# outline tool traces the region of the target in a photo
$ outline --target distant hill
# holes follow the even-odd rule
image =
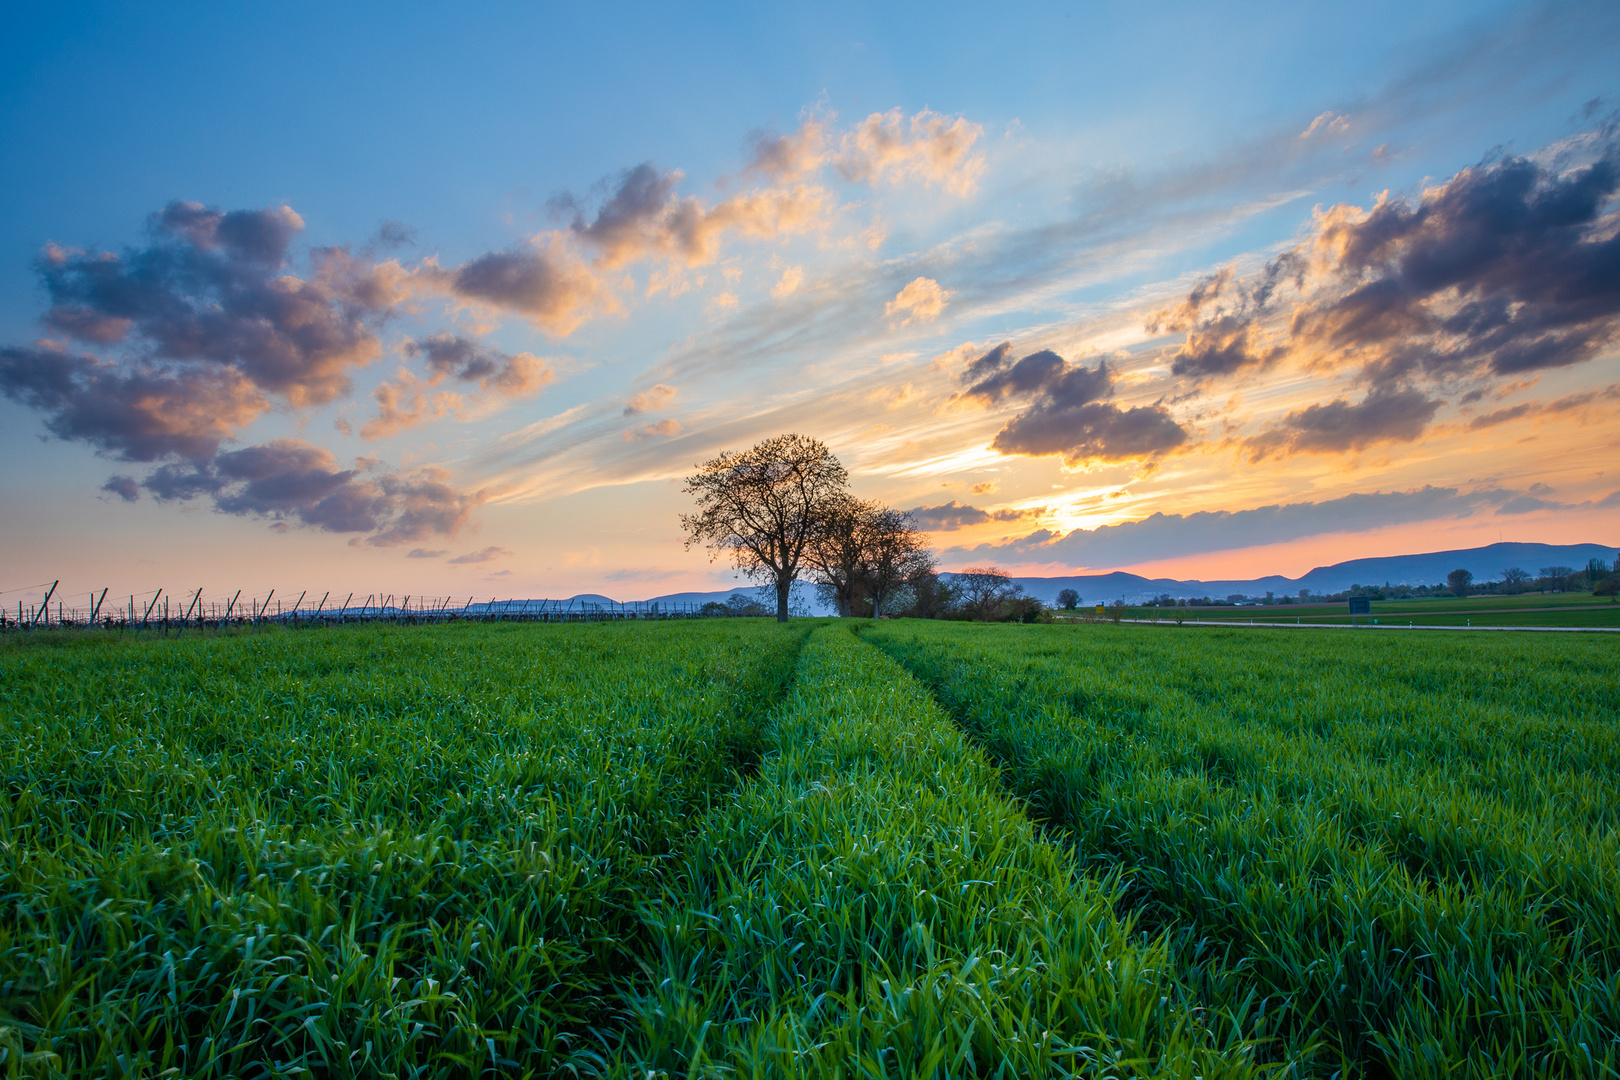
[[[1357,584],[1440,584],[1452,569],[1468,569],[1477,581],[1499,580],[1504,568],[1519,567],[1534,575],[1543,567],[1562,566],[1581,569],[1594,557],[1613,562],[1620,548],[1597,544],[1558,545],[1504,542],[1477,548],[1359,559],[1318,567],[1296,579],[1278,575],[1238,580],[1213,580],[1150,578],[1124,572],[1056,577],[1013,577],[1026,593],[1053,605],[1060,590],[1073,587],[1087,604],[1108,603],[1116,599],[1135,604],[1163,593],[1178,597],[1224,598],[1233,594],[1258,597],[1270,591],[1277,595],[1295,595],[1303,587],[1314,593],[1337,593]],[[769,586],[739,586],[724,590],[682,592],[653,597],[649,601],[700,604],[711,601],[725,602],[733,593],[745,593],[774,609],[774,592]],[[831,615],[832,609],[818,601],[813,588],[802,582],[795,586],[795,602],[813,615]],[[583,594],[576,599],[608,604],[609,598],[596,594]]]
[[[1132,604],[1166,592],[1173,596],[1222,598],[1234,594],[1259,597],[1270,591],[1279,596],[1294,594],[1304,587],[1315,593],[1337,593],[1357,584],[1442,584],[1450,570],[1468,569],[1478,581],[1498,580],[1505,568],[1519,567],[1535,575],[1540,568],[1560,565],[1580,569],[1592,558],[1614,561],[1618,548],[1599,544],[1554,545],[1504,542],[1477,548],[1352,560],[1316,568],[1296,579],[1278,575],[1238,580],[1184,580],[1146,577],[1122,572],[1064,577],[1015,577],[1028,594],[1053,604],[1060,589],[1075,588],[1087,604],[1111,602],[1117,598]]]

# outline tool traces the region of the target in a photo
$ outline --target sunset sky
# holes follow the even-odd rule
[[[787,430],[823,439],[850,470],[856,493],[917,513],[947,568],[989,561],[1026,575],[1128,570],[1187,578],[1293,574],[1348,558],[1517,541],[1620,543],[1620,4],[1300,3],[1265,4],[647,6],[52,4],[11,11],[0,51],[0,602],[10,607],[59,577],[67,594],[323,590],[532,598],[598,591],[623,600],[731,584],[730,569],[682,546],[680,480],[697,462]]]

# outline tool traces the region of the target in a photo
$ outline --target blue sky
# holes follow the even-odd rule
[[[0,68],[0,346],[12,348],[0,414],[7,588],[59,577],[134,592],[201,573],[210,589],[372,582],[391,591],[647,595],[729,579],[680,544],[678,476],[694,462],[788,428],[828,440],[867,495],[922,512],[948,562],[993,560],[1031,572],[1151,565],[1105,537],[1152,518],[1152,566],[1184,573],[1296,572],[1335,558],[1495,539],[1600,540],[1618,525],[1613,281],[1601,262],[1616,206],[1596,170],[1612,158],[1620,16],[1612,4],[1356,4],[1352,5],[861,6],[566,9],[491,5],[400,14],[397,8],[51,5],[12,15]],[[200,266],[249,277],[258,304],[293,280],[314,284],[344,344],[277,373],[222,336],[177,355],[173,326],[86,290],[96,268],[161,258],[166,302],[212,303],[190,289]],[[1559,266],[1593,258],[1597,308],[1576,315],[1500,270],[1425,293],[1402,258],[1458,231],[1523,160],[1529,202],[1582,181],[1601,189],[1580,223],[1522,241]],[[1411,290],[1404,343],[1334,331],[1355,271]],[[1470,298],[1491,301],[1565,352],[1532,363],[1494,339],[1434,329]],[[1377,266],[1348,263],[1343,237],[1371,237],[1381,193],[1408,230]],[[127,426],[156,375],[169,379],[163,438],[133,444]],[[1251,532],[1206,523],[1269,505],[1294,508]],[[1298,285],[1249,308],[1267,266]],[[284,229],[273,251],[231,245],[247,229]],[[1000,383],[980,360],[1007,342]],[[1221,308],[1186,304],[1205,280]],[[40,390],[47,367],[77,395]]]

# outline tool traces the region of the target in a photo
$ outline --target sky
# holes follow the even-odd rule
[[[0,605],[35,599],[55,579],[66,597],[305,592],[535,598],[598,592],[623,600],[731,585],[733,569],[682,542],[683,478],[713,456],[788,431],[824,440],[850,472],[855,493],[915,514],[947,569],[990,563],[1026,576],[1127,570],[1186,579],[1298,574],[1338,560],[1515,541],[1620,543],[1620,14],[1614,3],[1405,3],[813,5],[36,5],[9,14],[0,69]]]

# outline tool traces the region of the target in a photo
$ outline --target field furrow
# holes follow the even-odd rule
[[[793,1077],[1025,1077],[1084,1075],[1238,1076],[1254,1072],[1247,1047],[1233,1034],[1243,1023],[1191,1007],[1161,946],[1146,945],[1114,913],[1111,892],[1079,875],[1071,854],[1041,839],[1019,806],[1001,790],[997,770],[969,744],[919,683],[840,624],[818,630],[805,646],[790,693],[772,717],[760,774],[694,825],[684,869],[646,909],[656,947],[648,959],[655,991],[639,1001],[621,1065],[625,1075]]]

